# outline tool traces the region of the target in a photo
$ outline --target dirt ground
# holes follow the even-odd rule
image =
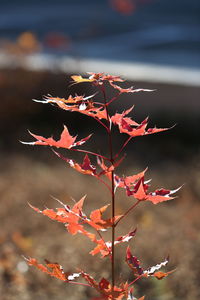
[[[87,300],[96,294],[86,287],[78,287],[63,283],[27,266],[23,257],[35,257],[42,263],[45,259],[62,264],[66,271],[73,271],[80,267],[89,272],[98,280],[103,276],[109,279],[110,273],[107,259],[101,259],[88,254],[93,245],[81,236],[70,236],[62,224],[54,222],[32,210],[28,203],[40,208],[54,208],[59,206],[52,196],[70,205],[73,197],[76,201],[86,194],[85,212],[88,213],[92,210],[102,206],[110,201],[108,192],[92,177],[80,174],[68,167],[49,150],[22,145],[17,141],[30,139],[26,129],[45,135],[56,134],[55,128],[62,128],[63,123],[79,132],[81,138],[95,129],[94,124],[89,121],[81,123],[82,119],[62,112],[57,113],[55,108],[47,108],[30,101],[31,98],[38,98],[49,92],[58,96],[64,96],[66,89],[66,75],[31,74],[19,71],[0,71],[1,110],[0,130],[1,134],[0,151],[0,221],[0,292],[2,300],[62,299],[77,300]],[[176,199],[159,205],[143,203],[124,220],[116,235],[123,235],[129,230],[137,226],[138,230],[136,237],[130,243],[132,251],[140,260],[143,266],[147,267],[160,262],[169,254],[171,259],[165,270],[177,270],[164,280],[144,279],[135,286],[137,296],[147,295],[146,300],[195,300],[200,298],[199,286],[200,268],[199,250],[200,246],[200,201],[200,144],[198,138],[198,128],[199,115],[196,110],[187,114],[187,109],[175,109],[170,112],[169,107],[163,112],[159,103],[159,110],[150,109],[151,119],[159,126],[167,123],[168,117],[170,124],[178,119],[180,126],[175,128],[173,133],[168,133],[163,137],[156,135],[144,138],[145,142],[139,139],[127,148],[127,157],[119,170],[120,174],[130,175],[141,171],[148,166],[147,178],[152,178],[152,188],[163,187],[173,189],[184,184]],[[131,280],[132,276],[125,262],[125,251],[127,244],[117,247],[116,256],[116,277]],[[193,93],[188,87],[160,86],[166,99],[177,93],[177,98],[185,95],[184,104],[188,95],[195,97],[198,89],[194,88]],[[131,201],[121,190],[116,193],[117,213],[121,214],[131,205]],[[101,131],[97,131],[97,137],[91,144],[92,149],[98,150],[106,143]],[[115,148],[122,140],[116,137]],[[144,106],[144,115],[150,106]],[[139,118],[143,116],[138,109]],[[143,97],[140,102],[144,103]]]

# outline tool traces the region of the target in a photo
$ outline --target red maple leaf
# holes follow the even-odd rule
[[[120,300],[124,298],[125,296],[127,299],[128,293],[128,283],[121,283],[120,286],[114,286],[112,289],[112,286],[109,281],[104,278],[101,279],[99,283],[91,276],[88,274],[82,271],[81,274],[84,279],[88,282],[91,287],[95,288],[98,292],[104,296],[104,299],[111,300]]]
[[[139,174],[130,175],[132,176],[120,177],[122,178],[118,177],[116,180],[118,181],[118,187],[123,188],[134,186],[136,182],[140,179],[144,177],[146,170],[147,172],[147,167],[144,171],[137,173]]]
[[[134,275],[139,276],[143,274],[144,272],[143,268],[140,266],[140,262],[137,257],[132,255],[131,251],[129,246],[127,247],[126,256],[126,261],[128,265],[131,269],[133,271]]]
[[[84,214],[82,209],[85,197],[84,197],[75,204],[71,209],[69,205],[64,204],[58,200],[63,207],[64,208],[56,208],[56,210],[47,208],[43,210],[39,210],[39,209],[31,205],[29,206],[36,211],[48,217],[53,220],[63,223],[67,229],[70,234],[74,235],[80,233],[84,235],[89,238],[92,242],[96,243],[98,250],[96,248],[94,252],[91,252],[92,255],[96,254],[100,252],[103,257],[110,254],[110,249],[104,241],[103,239],[97,239],[95,234],[90,232],[84,228],[84,224],[88,224],[97,231],[101,230],[105,230],[113,225],[121,216],[115,216],[114,218],[102,219],[102,215],[109,205],[103,206],[102,208],[92,211],[89,218]],[[119,244],[119,241],[115,242]]]
[[[112,174],[111,172],[114,170],[114,166],[112,164],[109,166],[106,165],[104,160],[102,157],[101,160],[98,156],[97,158],[97,162],[99,166],[100,166],[103,171],[99,173],[101,174],[98,175],[106,175],[111,181],[112,177],[111,178]]]
[[[34,266],[38,269],[45,273],[49,274],[50,276],[55,277],[65,282],[72,281],[76,278],[80,276],[80,273],[76,273],[70,274],[70,272],[64,272],[63,267],[57,263],[52,263],[47,260],[45,260],[46,265],[40,264],[39,264],[37,260],[34,258],[25,258],[25,259],[30,266]]]
[[[132,270],[134,275],[138,277],[147,277],[151,276],[157,278],[159,281],[170,274],[176,270],[168,271],[170,272],[165,272],[159,271],[161,268],[167,265],[169,261],[169,257],[168,257],[162,262],[145,270],[141,267],[140,262],[136,256],[133,256],[130,250],[130,249],[129,245],[127,248],[126,255],[126,261],[128,265],[131,269]]]
[[[105,205],[99,209],[97,209],[91,212],[90,217],[91,218],[86,219],[86,222],[91,226],[97,230],[103,230],[112,227],[115,222],[121,217],[120,215],[116,216],[113,218],[105,219],[107,220],[102,219],[102,215],[104,211],[108,208],[109,205]]]
[[[121,113],[122,114],[117,113],[111,117],[111,121],[115,124],[119,124],[120,123],[122,119],[126,121],[128,124],[129,122],[129,126],[138,126],[140,125],[135,121],[128,117],[125,116],[130,113],[134,108],[134,104],[132,107],[128,109]],[[130,128],[131,131],[131,127]]]
[[[44,101],[38,101],[36,102],[49,103],[54,103],[58,105],[58,107],[64,110],[74,112],[78,112],[89,116],[94,118],[103,119],[107,119],[107,115],[106,110],[103,105],[97,106],[96,107],[94,102],[90,99],[88,99],[94,96],[94,95],[83,98],[83,101],[77,101],[77,96],[72,99],[74,99],[72,103],[68,102],[68,99],[61,98],[55,97],[45,97]],[[79,98],[84,96],[78,96],[78,98]],[[71,104],[75,103],[74,104],[74,105]]]
[[[90,116],[94,118],[103,119],[107,119],[107,116],[105,108],[103,104],[102,105],[100,104],[96,105],[96,103],[92,101],[91,97],[94,97],[94,95],[87,96],[87,97],[82,96],[78,96],[72,97],[71,94],[68,98],[68,99],[56,97],[53,97],[49,95],[43,98],[45,99],[41,100],[34,100],[34,101],[42,103],[50,103],[57,104],[59,108],[69,111],[73,112],[77,112]]]
[[[156,279],[161,280],[166,277],[170,274],[174,272],[176,270],[172,270],[168,272],[156,271],[158,272],[156,272],[152,275],[150,275],[156,278]]]
[[[99,253],[101,253],[102,257],[105,257],[112,253],[112,243],[109,241],[105,242],[101,240],[97,240],[94,242],[98,244],[97,245],[90,253],[90,254],[95,255]],[[123,236],[119,236],[114,242],[114,245],[120,244],[126,242],[127,242],[134,237],[136,233],[136,229],[133,231],[131,231],[127,234]]]
[[[109,83],[116,82],[116,81],[119,82],[125,81],[118,76],[115,76],[107,74],[106,75],[103,73],[98,73],[88,72],[88,74],[90,74],[89,78],[83,78],[82,76],[76,75],[71,76],[71,77],[75,83],[75,84],[85,82],[89,82],[95,85],[102,85],[104,81],[108,81]]]
[[[57,156],[65,161],[73,168],[77,171],[81,173],[98,177],[98,175],[96,171],[96,167],[93,165],[92,165],[88,155],[86,154],[83,160],[82,164],[78,164],[75,160],[66,158],[59,153],[55,151],[54,152]]]
[[[98,175],[99,176],[104,175],[108,178],[109,178],[110,182],[112,179],[112,171],[116,170],[114,169],[116,168],[121,164],[125,156],[122,157],[122,158],[116,161],[112,164],[109,166],[106,165],[104,160],[102,157],[101,160],[98,156],[97,161],[98,165],[100,166],[102,170]],[[114,174],[114,176],[115,186],[117,187],[120,181],[120,179],[118,175]]]
[[[120,236],[117,238],[116,239],[114,243],[115,243],[115,245],[119,243],[129,242],[129,240],[133,238],[136,234],[137,229],[135,229],[131,231],[130,232],[123,236]]]
[[[144,275],[148,277],[150,277],[148,276],[154,277],[159,280],[160,280],[166,277],[170,274],[174,272],[176,270],[173,270],[166,272],[159,271],[161,268],[167,265],[169,261],[169,257],[167,257],[164,261],[156,265],[151,267],[144,271]]]
[[[102,75],[101,78],[102,81],[107,81],[111,83],[116,82],[121,82],[125,81],[119,76],[113,75],[106,74],[108,75]],[[92,73],[90,74],[95,74],[96,73]],[[93,76],[95,75],[91,75]]]
[[[134,89],[133,86],[132,86],[128,88],[123,88],[111,82],[110,84],[113,88],[118,90],[120,94],[125,93],[130,93],[145,92],[151,92],[154,90],[146,89],[138,88],[140,89]]]
[[[124,113],[118,114],[118,113],[111,117],[111,122],[112,120],[113,124],[118,125],[120,133],[125,133],[132,137],[141,136],[156,133],[170,129],[171,128],[159,128],[153,127],[155,128],[150,128],[146,130],[146,128],[148,124],[148,117],[139,124],[134,121],[130,118],[125,117],[133,108],[132,106],[130,109],[123,112]]]
[[[64,103],[68,105],[70,106],[68,107],[76,107],[81,104],[90,102],[92,100],[88,101],[88,100],[94,97],[94,95],[92,95],[85,97],[82,95],[79,96],[77,95],[73,97],[71,94],[67,99],[58,97],[54,97],[50,95],[46,95],[48,96],[44,96],[43,100],[38,100],[34,99],[35,102],[44,103],[44,104],[49,103],[58,103],[56,102]]]
[[[125,188],[126,189],[128,187],[134,186],[136,182],[138,182],[139,179],[143,178],[148,168],[145,169],[145,170],[136,174],[129,176],[124,177],[126,176],[121,177],[116,174],[114,174],[114,179],[115,187]],[[103,171],[99,173],[98,172],[98,176],[104,175],[108,177],[111,182],[112,178],[111,172],[123,161],[124,157],[123,157],[119,160],[110,166],[106,166],[104,159],[102,157],[101,160],[98,156],[97,161],[98,165],[100,166]]]
[[[68,130],[66,126],[64,126],[64,129],[59,140],[57,141],[55,141],[52,137],[48,138],[46,138],[42,136],[36,135],[30,132],[30,134],[37,140],[34,142],[22,142],[23,144],[36,145],[45,145],[53,147],[61,148],[70,149],[73,147],[79,146],[85,143],[91,136],[92,135],[90,135],[85,138],[80,140],[81,141],[76,142],[77,136],[74,137],[70,135]]]
[[[111,242],[105,242],[101,239],[96,240],[94,241],[97,245],[94,249],[89,252],[90,254],[94,256],[95,255],[99,253],[100,253],[102,258],[106,257],[111,254],[111,246],[110,248]]]
[[[56,211],[52,209],[48,209],[40,210],[34,206],[30,205],[35,211],[49,217],[51,219],[59,222],[64,223],[69,233],[73,234],[74,235],[83,230],[83,226],[80,223],[80,218],[82,215],[82,208],[85,197],[83,197],[76,203],[75,204],[71,210],[69,206],[63,204],[63,208],[57,208]]]
[[[149,185],[144,182],[144,177],[142,177],[137,183],[134,187],[135,188],[131,190],[130,187],[126,186],[127,194],[128,196],[132,196],[138,200],[141,201],[149,201],[153,203],[153,204],[157,204],[162,202],[174,199],[176,197],[170,196],[172,195],[178,191],[181,187],[178,188],[174,190],[158,189],[153,192],[148,192]]]

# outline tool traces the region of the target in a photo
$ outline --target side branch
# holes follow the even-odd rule
[[[107,187],[111,194],[112,194],[112,191],[109,185],[103,180],[99,177],[97,177],[98,180]]]
[[[106,106],[110,105],[111,103],[118,99],[121,93],[117,94],[119,95],[113,97],[110,101],[106,103]]]
[[[68,281],[67,283],[78,285],[83,286],[91,287],[91,285],[84,283],[77,282],[73,281]]]
[[[71,148],[70,150],[78,152],[80,152],[93,155],[97,157],[97,156],[102,158],[108,161],[110,161],[110,159],[104,156],[94,152],[86,150],[81,149],[77,149],[73,148],[74,149]]]
[[[140,279],[140,278],[144,277],[144,274],[142,274],[140,275],[130,283],[127,285],[130,286]]]
[[[122,146],[118,153],[115,155],[114,159],[115,159],[120,155],[123,150],[127,145],[132,138],[132,136],[130,136],[125,142]]]
[[[115,224],[115,228],[121,220],[128,215],[128,213],[136,207],[140,202],[140,200],[139,200],[135,203],[133,204],[135,205],[133,205],[124,213],[125,214],[120,217],[122,218],[119,218]]]
[[[107,132],[109,132],[109,128],[99,119],[95,117],[94,118],[95,120],[105,128]]]

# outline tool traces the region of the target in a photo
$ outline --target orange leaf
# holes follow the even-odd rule
[[[83,104],[76,106],[78,105],[72,106],[66,105],[66,104],[59,101],[54,101],[61,109],[73,112],[78,112],[89,116],[94,118],[103,119],[107,119],[107,116],[105,108],[101,107],[94,107],[94,105],[90,102],[85,103],[85,101]]]
[[[67,99],[56,97],[48,96],[43,99],[45,100],[34,100],[34,101],[42,103],[55,103],[59,106],[58,107],[64,110],[74,112],[78,112],[89,116],[94,118],[103,119],[107,119],[107,114],[104,105],[100,106],[99,105],[95,107],[95,102],[94,104],[91,98],[95,95],[91,95],[87,97],[81,96],[77,96],[73,97],[71,96]]]
[[[97,209],[91,212],[90,217],[91,221],[94,222],[100,222],[102,220],[102,216],[103,212],[105,212],[109,205],[109,204],[102,207],[99,209]]]
[[[143,178],[139,181],[140,183],[137,190],[136,191],[135,193],[134,191],[134,198],[136,198],[138,200],[143,201],[141,200],[146,200],[147,195],[144,188],[143,180],[142,180]]]
[[[174,190],[158,189],[153,192],[148,192],[149,185],[145,184],[144,181],[144,177],[142,177],[135,185],[133,190],[131,190],[129,186],[126,186],[127,194],[128,196],[132,196],[131,195],[135,198],[140,201],[149,201],[153,203],[153,204],[157,204],[162,202],[174,199],[176,197],[170,196],[172,195],[178,191],[181,187],[178,188]]]
[[[144,177],[145,174],[147,170],[147,167],[145,170],[137,174],[129,176],[122,178],[119,177],[118,180],[118,187],[125,188],[128,186],[129,187],[133,186],[135,183],[137,181]]]
[[[81,173],[98,177],[97,173],[96,172],[96,167],[92,165],[88,155],[85,155],[84,159],[82,164],[78,164],[78,163],[71,159],[66,158],[59,153],[55,151],[54,152],[57,156],[65,161],[73,168],[77,171]]]
[[[96,235],[84,229],[83,225],[87,223],[97,230],[101,230],[108,227],[112,226],[112,223],[110,219],[106,220],[102,220],[101,218],[97,218],[97,223],[95,223],[95,220],[91,220],[86,217],[82,210],[84,201],[85,200],[85,196],[79,200],[79,201],[74,204],[73,208],[71,208],[67,205],[63,204],[62,202],[58,200],[59,202],[63,207],[64,208],[56,208],[56,211],[52,209],[48,209],[40,210],[37,208],[29,204],[31,208],[32,208],[39,213],[49,217],[50,219],[63,223],[70,234],[74,235],[78,233],[80,233],[84,235],[89,238],[92,242],[98,243],[97,238],[96,240]],[[103,212],[103,208],[99,210]],[[116,216],[117,220],[118,216]]]
[[[69,149],[76,146],[79,146],[85,143],[91,136],[92,135],[90,135],[83,139],[77,142],[75,142],[75,141],[77,137],[73,137],[70,135],[68,130],[66,126],[64,126],[64,129],[59,140],[57,141],[55,141],[52,137],[48,138],[30,133],[37,141],[33,142],[21,142],[25,144],[36,145],[47,145],[53,147]]]
[[[104,243],[104,241],[100,239],[101,240],[96,240],[94,241],[98,244],[97,245],[94,249],[90,251],[90,254],[94,256],[95,255],[99,253],[101,253],[102,257],[103,258],[109,255],[110,253],[111,255],[111,244],[110,242]]]
[[[95,79],[90,78],[92,79],[84,78],[82,76],[78,75],[74,75],[70,77],[74,80],[72,81],[75,81],[75,83],[89,82],[93,82]]]
[[[86,273],[82,271],[81,274],[84,279],[88,282],[90,286],[94,288],[108,300],[120,300],[128,296],[128,284],[126,283],[121,283],[119,287],[117,286],[112,287],[109,281],[108,281],[104,278],[102,278],[98,284],[97,280],[96,282],[93,277]]]
[[[137,123],[130,118],[124,117],[134,108],[132,107],[131,109],[124,112],[120,114],[115,114],[115,115],[111,117],[111,121],[115,124],[118,125],[120,133],[125,133],[132,137],[141,136],[155,133],[163,131],[170,129],[171,128],[155,128],[157,127],[146,129],[148,122],[148,118],[147,118],[140,124]]]
[[[27,262],[30,266],[34,266],[43,272],[48,274],[53,277],[55,277],[63,281],[67,282],[71,280],[73,280],[77,277],[79,277],[80,273],[77,273],[71,274],[68,272],[64,272],[62,266],[57,263],[52,263],[47,260],[45,260],[46,264],[47,265],[39,264],[37,260],[33,258],[25,258]]]
[[[173,271],[165,272],[158,271],[153,274],[153,276],[159,280],[161,280],[166,277],[170,274],[174,272],[176,270],[171,270]]]
[[[103,171],[99,174],[102,175],[106,175],[109,179],[109,180],[113,179],[111,177],[111,173],[114,169],[114,166],[112,165],[108,167],[108,165],[107,167],[102,157],[101,160],[98,156],[97,158],[97,162],[98,164],[101,168]]]
[[[101,253],[102,257],[105,257],[112,253],[112,243],[109,241],[106,242],[106,244],[103,240],[99,239],[101,240],[97,240],[93,241],[98,244],[97,245],[90,253],[91,255],[95,255],[99,253]],[[114,246],[115,245],[122,243],[127,242],[132,238],[135,236],[136,230],[136,229],[133,231],[131,231],[127,234],[123,236],[118,237],[114,242]]]
[[[93,211],[90,215],[90,219],[87,219],[87,223],[91,225],[91,226],[97,230],[100,230],[105,229],[111,227],[112,227],[113,223],[121,216],[115,216],[115,218],[114,219],[110,218],[105,220],[103,218],[102,220],[102,215],[105,210],[106,210],[109,205],[106,205],[99,209]]]
[[[122,120],[122,119],[128,123],[129,123],[130,126],[139,126],[139,124],[130,118],[128,117],[124,117],[128,114],[133,110],[134,106],[134,104],[132,107],[122,113],[121,114],[117,113],[111,117],[111,122],[112,120],[113,124],[121,124]]]
[[[115,84],[111,83],[110,83],[113,88],[118,90],[120,93],[120,94],[125,93],[130,93],[145,92],[151,92],[154,90],[146,89],[134,89],[132,85],[130,88],[123,88]]]
[[[74,83],[90,82],[94,84],[95,85],[102,85],[103,83],[103,81],[107,81],[111,84],[112,82],[116,82],[116,81],[120,82],[125,81],[118,76],[108,75],[110,74],[106,75],[103,73],[98,73],[88,72],[88,74],[90,74],[89,78],[83,78],[83,77],[79,75],[74,75],[70,77],[76,82]]]
[[[55,212],[53,209],[45,209],[42,211],[35,207],[31,205],[30,206],[37,212],[47,216],[53,220],[60,222],[65,224],[65,225],[68,230],[68,232],[74,235],[83,230],[83,226],[78,222],[81,220],[82,208],[85,197],[83,197],[74,205],[72,209],[71,210],[69,206],[62,204],[61,200],[60,203],[65,207],[63,208],[57,208]]]

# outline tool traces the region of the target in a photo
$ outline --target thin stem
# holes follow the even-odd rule
[[[104,101],[107,117],[107,121],[109,125],[108,137],[109,141],[110,163],[111,161],[112,165],[114,161],[113,156],[113,155],[112,136],[110,128],[110,118],[109,114],[108,107],[106,100],[105,86],[103,86],[102,85],[101,90],[103,94]],[[113,292],[115,284],[115,247],[114,243],[115,239],[115,225],[113,221],[112,230],[112,244],[111,248],[112,250],[111,269],[112,283],[112,292]],[[111,190],[112,198],[111,202],[112,206],[111,210],[112,218],[114,221],[115,213],[115,194],[114,190],[115,186],[114,179],[114,171],[112,171],[111,174]]]
[[[105,128],[108,133],[109,129],[101,120],[96,117],[93,118],[98,122]]]
[[[91,285],[84,283],[77,282],[71,281],[67,281],[67,283],[79,285],[90,287],[91,287]]]
[[[137,206],[140,202],[140,200],[139,200],[131,206],[124,214],[124,215],[121,216],[121,218],[119,218],[115,224],[115,228],[121,220],[128,215],[129,212]]]
[[[119,95],[113,97],[110,101],[106,103],[106,106],[110,105],[113,101],[117,100],[121,93],[117,94]]]
[[[125,142],[122,146],[118,153],[115,155],[114,159],[116,159],[120,154],[129,142],[132,138],[132,136],[130,136]]]
[[[112,230],[112,290],[114,289],[115,283],[115,247],[114,243],[115,239],[115,225],[113,221]],[[112,170],[112,218],[114,221],[115,213],[115,201],[114,184],[114,173]]]
[[[103,180],[99,177],[96,178],[107,187],[110,192],[111,194],[112,192],[112,191],[109,185]]]
[[[84,153],[89,154],[100,157],[106,160],[110,161],[110,159],[104,156],[94,152],[86,150],[81,149],[77,149],[74,148],[70,149],[70,150],[78,152],[80,152]]]
[[[128,287],[132,285],[133,284],[142,277],[145,275],[143,274],[140,275],[134,280],[130,283],[129,282]]]
[[[94,102],[92,103],[103,107],[105,106],[100,102],[95,102],[97,101]]]

